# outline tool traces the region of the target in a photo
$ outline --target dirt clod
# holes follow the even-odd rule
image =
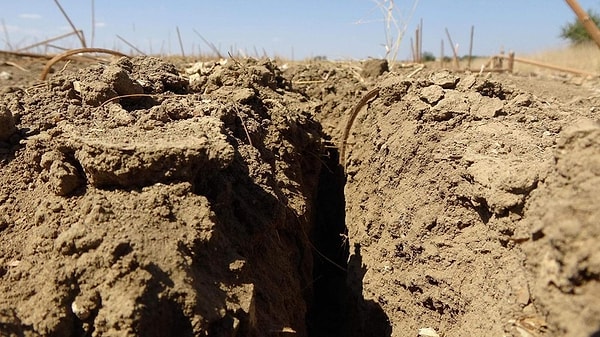
[[[374,79],[380,76],[389,71],[389,66],[387,60],[383,59],[369,59],[363,63],[363,68],[361,74],[364,78]]]
[[[0,105],[0,142],[7,142],[16,131],[15,123],[13,115],[9,109],[5,105]]]
[[[434,85],[437,85],[445,89],[455,89],[457,84],[461,78],[447,71],[442,71],[440,72],[436,72],[432,74],[429,79]]]
[[[256,336],[279,327],[290,327],[304,335],[312,258],[309,239],[313,197],[321,164],[321,130],[295,92],[289,92],[276,67],[268,62],[247,61],[215,66],[207,76],[219,72],[227,82],[213,82],[213,91],[205,94],[188,93],[188,79],[182,76],[174,65],[152,58],[131,58],[105,66],[94,65],[52,76],[48,85],[35,87],[26,96],[17,91],[2,97],[3,105],[21,107],[17,128],[29,130],[20,147],[0,158],[2,209],[0,269],[1,309],[8,313],[0,323],[2,333],[27,326],[26,335],[141,335],[145,336],[234,334]],[[118,95],[137,94],[154,95],[147,97],[105,101]]]

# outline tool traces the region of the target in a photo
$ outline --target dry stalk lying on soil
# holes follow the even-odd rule
[[[379,93],[379,88],[374,88],[365,94],[363,97],[358,103],[352,110],[349,117],[343,133],[341,145],[340,150],[340,163],[342,167],[346,170],[346,163],[345,156],[347,139],[355,119],[362,108],[367,102],[376,97]]]
[[[75,49],[67,51],[58,55],[57,55],[48,61],[43,70],[40,77],[40,80],[45,80],[48,73],[54,64],[62,60],[74,55],[82,53],[104,53],[122,57],[128,57],[127,55],[119,52],[107,49],[99,48],[78,48],[80,49]]]
[[[7,61],[2,63],[6,65],[12,66],[20,70],[25,72],[29,72],[30,71],[17,64],[13,62]]]

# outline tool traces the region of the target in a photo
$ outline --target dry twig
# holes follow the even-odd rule
[[[4,64],[11,66],[12,66],[21,70],[25,72],[29,72],[30,71],[17,64],[13,62],[7,61],[5,61]]]
[[[126,40],[117,34],[116,33],[116,37],[133,49],[140,54],[145,56],[146,54],[142,51],[139,49],[134,45],[130,43]]]
[[[41,58],[50,59],[55,56],[53,55],[40,54],[32,53],[19,52],[11,51],[4,51],[0,50],[0,55],[8,55],[13,56],[22,57]]]
[[[56,56],[49,60],[45,66],[41,74],[40,78],[42,81],[46,79],[48,73],[54,64],[62,60],[74,55],[81,53],[104,53],[122,57],[129,57],[122,53],[115,51],[107,49],[97,48],[78,48],[80,49],[75,49],[67,51]]]
[[[79,33],[83,34],[81,30],[78,30],[80,31],[66,33],[56,37],[44,40],[45,41],[38,42],[28,46],[20,48],[16,50],[18,52],[28,50],[35,47],[42,45],[47,45],[51,42],[65,38],[75,34],[79,34]]]
[[[73,31],[78,37],[81,43],[83,48],[87,48],[84,36],[82,31],[77,29],[69,17],[60,4],[58,0],[54,0],[54,1],[59,9],[62,13],[70,25]]]
[[[384,16],[385,32],[385,42],[384,46],[386,51],[385,58],[391,63],[396,61],[402,40],[406,31],[409,22],[418,4],[418,0],[414,0],[412,8],[408,16],[404,17],[399,9],[396,5],[394,0],[373,0]]]
[[[180,47],[181,52],[181,56],[184,57],[185,57],[184,47],[183,44],[180,32],[178,26],[176,26],[176,30]]]
[[[346,170],[346,150],[347,140],[354,122],[358,114],[365,105],[372,99],[379,95],[379,88],[374,88],[365,94],[362,98],[357,104],[351,111],[347,122],[343,132],[341,144],[340,149],[340,164],[344,169],[344,173]]]
[[[211,50],[220,58],[222,59],[224,58],[217,48],[216,47],[216,46],[207,40],[198,32],[194,29],[193,28],[194,33],[200,37],[203,41],[204,43],[208,45]]]
[[[7,28],[5,24],[4,19],[1,20],[1,21],[3,29],[5,36],[5,40],[6,44],[11,51],[13,48],[11,44]]]

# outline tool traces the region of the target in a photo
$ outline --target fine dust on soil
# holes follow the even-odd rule
[[[508,75],[479,76],[426,69],[409,77],[413,69],[388,71],[386,63],[374,60],[363,63],[306,62],[290,65],[251,59],[172,64],[152,57],[136,57],[105,64],[69,65],[42,84],[3,64],[0,70],[16,73],[13,79],[1,82],[0,121],[0,336],[419,336],[596,336],[600,331],[600,209],[600,126],[598,119],[600,96],[590,81],[579,85]],[[346,173],[340,168],[337,150],[348,112],[366,91],[377,86],[380,94],[369,102],[354,123],[346,152]]]

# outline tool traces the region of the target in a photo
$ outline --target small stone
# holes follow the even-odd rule
[[[256,98],[256,94],[253,89],[247,88],[242,88],[234,91],[231,96],[233,101],[238,102],[242,104],[245,104],[250,102]]]
[[[118,103],[109,103],[108,106],[109,113],[118,126],[124,126],[133,124],[135,122],[135,118],[126,110]]]
[[[80,92],[82,99],[83,103],[93,106],[99,106],[105,102],[119,95],[113,89],[110,85],[104,82],[95,80],[97,81],[84,82],[80,82]]]
[[[74,81],[72,82],[73,88],[77,93],[81,93],[81,82],[79,81]]]
[[[116,64],[111,64],[105,68],[102,75],[102,79],[107,83],[111,84],[115,92],[119,95],[129,95],[140,94],[145,93],[141,85],[130,77],[130,74],[123,68]]]
[[[0,80],[11,80],[12,78],[12,74],[9,72],[3,71],[1,72],[0,73]]]
[[[453,116],[457,114],[464,114],[468,113],[470,109],[470,105],[466,98],[463,94],[456,91],[451,90],[451,91],[446,92],[444,98],[439,101],[431,110],[433,120],[440,121],[448,120]]]
[[[420,328],[418,334],[421,337],[439,337],[439,334],[432,328]]]
[[[49,188],[58,196],[65,196],[70,194],[81,185],[82,181],[79,175],[77,168],[67,160],[64,154],[58,151],[48,151],[41,156],[40,162],[40,166],[47,171],[48,181]]]

